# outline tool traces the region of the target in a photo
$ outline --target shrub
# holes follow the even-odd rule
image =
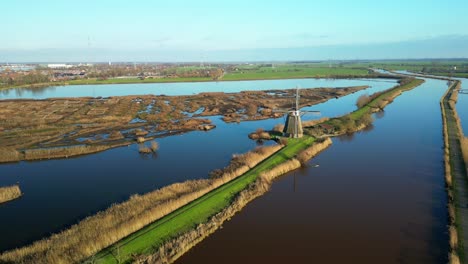
[[[368,104],[372,99],[369,95],[366,94],[364,95],[359,96],[357,100],[356,105],[359,108],[361,108]]]
[[[150,147],[153,152],[155,152],[159,149],[159,145],[156,141],[152,141],[150,144]]]
[[[462,137],[461,144],[462,150],[465,162],[465,166],[466,166],[468,170],[468,137],[464,137],[463,139]]]
[[[152,149],[144,145],[140,145],[139,148],[139,152],[144,154],[148,154],[154,152],[151,150]]]
[[[326,138],[326,139],[320,141],[318,140],[317,139],[316,143],[304,150],[299,153],[296,158],[302,165],[306,164],[308,160],[317,155],[317,154],[325,149],[332,144],[332,140],[330,138]]]
[[[282,133],[284,129],[284,125],[282,124],[278,124],[274,126],[272,130],[276,132],[278,132]]]
[[[21,196],[22,194],[22,193],[18,185],[14,185],[12,186],[0,187],[0,203],[6,202],[17,198]]]

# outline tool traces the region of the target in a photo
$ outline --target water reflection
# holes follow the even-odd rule
[[[221,92],[230,93],[249,90],[262,90],[291,89],[298,86],[305,88],[322,87],[343,87],[369,85],[384,86],[388,86],[397,82],[393,79],[339,79],[335,80],[325,79],[288,79],[286,80],[269,80],[247,81],[219,82],[169,83],[128,84],[90,85],[57,86],[37,88],[18,88],[1,90],[0,99],[40,99],[62,97],[102,97],[132,95],[137,95],[152,94],[159,95],[163,94],[168,95],[188,95],[197,94],[203,92]]]
[[[404,93],[386,108],[385,118],[375,120],[374,127],[366,133],[357,133],[336,138],[333,145],[309,163],[321,165],[296,171],[274,182],[270,192],[252,202],[216,232],[179,259],[178,263],[325,263],[425,263],[446,263],[448,248],[446,198],[444,183],[442,157],[442,124],[440,116],[439,100],[446,89],[444,81],[428,80],[422,86],[412,91]]]
[[[25,194],[22,198],[11,203],[0,205],[0,234],[9,239],[0,239],[0,251],[10,248],[20,246],[65,228],[83,218],[116,203],[127,199],[131,194],[148,192],[175,182],[207,177],[210,171],[225,167],[234,153],[242,153],[252,149],[259,144],[270,145],[273,141],[254,142],[246,136],[258,128],[269,130],[276,124],[284,122],[283,118],[227,124],[220,120],[220,116],[208,117],[218,127],[208,132],[198,131],[157,139],[160,147],[156,155],[139,155],[137,144],[126,147],[122,147],[91,155],[75,158],[0,165],[0,186],[11,185],[20,180],[22,190]],[[366,90],[314,106],[327,116],[334,116],[353,111],[357,97],[363,92],[372,93],[393,87],[394,82],[371,82],[372,87]],[[315,119],[320,117],[314,116],[305,116],[305,119]],[[31,225],[30,219],[35,219],[34,225]]]

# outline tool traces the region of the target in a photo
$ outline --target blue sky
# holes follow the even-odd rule
[[[465,50],[462,46],[468,38],[468,1],[457,0],[437,1],[433,0],[353,1],[334,0],[320,1],[268,1],[260,0],[212,1],[208,0],[184,1],[135,0],[131,1],[107,0],[96,1],[88,0],[75,1],[49,0],[16,0],[0,2],[3,24],[0,28],[0,61],[27,60],[27,56],[31,56],[31,60],[52,61],[66,61],[72,58],[93,57],[87,60],[199,60],[203,58],[211,60],[233,60],[233,54],[251,54],[251,60],[261,59],[253,53],[263,51],[262,59],[288,59],[287,54],[306,48],[317,51],[308,54],[304,59],[345,59],[353,58],[366,59],[372,57],[390,58],[404,55],[405,45],[395,45],[401,43],[425,42],[427,47],[418,56],[425,57],[468,57],[468,41]],[[439,45],[437,50],[433,50],[429,44],[433,41],[439,41],[447,36],[461,43],[454,54],[448,50],[453,49],[451,40]],[[355,48],[362,45],[379,49],[373,52],[372,56],[364,51],[360,52]],[[322,54],[321,50],[326,50],[328,54]],[[248,56],[238,60],[249,60]]]

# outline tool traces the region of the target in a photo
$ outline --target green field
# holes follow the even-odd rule
[[[246,67],[246,66],[238,68],[234,71],[226,73],[222,80],[244,80],[267,79],[276,79],[299,78],[316,78],[348,76],[364,76],[368,75],[368,70],[365,68],[356,68],[334,67],[327,67],[324,65],[316,65],[312,66],[304,65],[284,65],[267,67],[267,66],[258,67],[252,66]]]
[[[311,137],[305,137],[301,139],[289,139],[289,144],[245,174],[229,182],[170,214],[125,238],[108,248],[100,252],[91,259],[96,263],[123,263],[131,261],[132,254],[149,254],[153,252],[166,241],[174,237],[193,228],[198,224],[208,221],[211,216],[219,212],[224,208],[228,206],[237,194],[255,181],[261,172],[268,170],[283,162],[292,158],[300,151],[308,147],[314,143],[315,139]]]

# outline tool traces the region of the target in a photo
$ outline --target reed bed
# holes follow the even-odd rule
[[[322,123],[326,122],[330,120],[330,118],[326,117],[321,118],[316,120],[312,120],[304,121],[302,123],[303,127],[311,127],[316,125]]]
[[[321,142],[317,139],[316,143],[304,150],[299,153],[296,158],[301,164],[305,165],[311,158],[315,156],[320,152],[327,148],[328,147],[332,144],[332,140],[328,137],[327,138],[322,140]]]
[[[13,148],[3,147],[1,148],[0,149],[0,162],[12,162],[19,161],[21,158],[20,153],[16,150]]]
[[[463,137],[465,138],[462,138],[461,142],[461,146],[462,150],[465,163],[465,165],[467,168],[468,170],[468,137]]]
[[[10,186],[0,187],[0,203],[2,203],[13,200],[19,198],[22,194],[19,185],[14,185]]]
[[[297,169],[301,167],[301,163],[296,159],[294,158],[289,160],[278,165],[272,169],[261,173],[259,176],[267,181],[271,181],[275,178],[288,172]]]
[[[74,156],[93,153],[108,149],[111,146],[103,145],[82,145],[78,146],[62,147],[51,148],[33,149],[29,149],[24,151],[24,160],[34,160],[43,159],[60,158]]]
[[[234,154],[228,166],[222,169],[215,170],[210,173],[211,178],[225,178],[232,179],[239,176],[243,174],[271,155],[280,150],[284,146],[280,145],[274,145],[272,146],[264,146],[255,148],[254,150],[243,154]]]
[[[0,262],[39,263],[76,263],[92,256],[96,253],[149,224],[213,190],[246,172],[248,170],[283,147],[278,145],[255,148],[253,152],[237,155],[235,159],[242,162],[242,167],[232,171],[225,172],[219,177],[211,179],[194,180],[173,184],[158,190],[142,195],[135,195],[125,202],[113,205],[107,209],[87,218],[72,226],[68,229],[36,242],[28,246],[6,252],[0,255]]]

